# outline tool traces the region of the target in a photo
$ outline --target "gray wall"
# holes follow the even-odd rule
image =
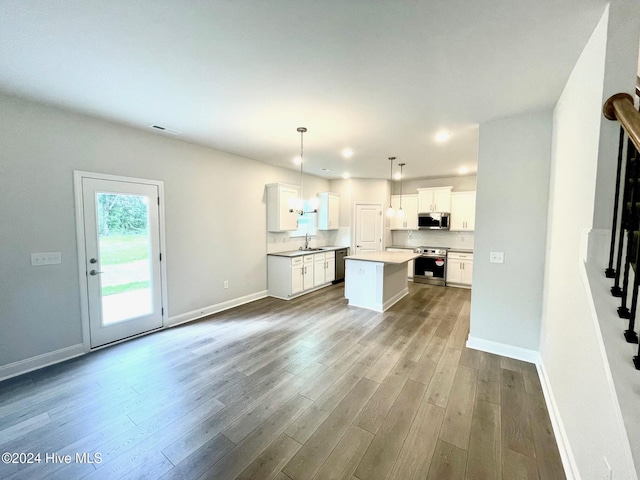
[[[540,326],[546,231],[547,205],[549,186],[549,167],[551,148],[552,116],[550,111],[532,113],[488,122],[480,125],[474,253],[474,267],[470,335],[477,338],[532,350],[538,350]],[[504,252],[504,264],[489,264],[490,251]]]
[[[299,183],[299,173],[169,138],[5,96],[0,96],[0,188],[1,195],[0,210],[0,366],[82,343],[72,170],[79,170],[165,181],[166,250],[169,318],[266,290],[266,210],[264,185],[272,182]],[[30,252],[62,251],[61,265],[34,267],[30,266]],[[323,179],[308,177],[307,191],[327,191],[330,183]],[[229,280],[229,289],[223,289],[223,280]]]

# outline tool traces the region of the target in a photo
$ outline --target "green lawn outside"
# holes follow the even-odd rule
[[[104,236],[100,237],[100,257],[101,265],[106,265],[125,264],[135,261],[148,259],[148,246],[146,233],[137,235],[124,235]]]
[[[150,281],[142,281],[140,282],[133,282],[125,284],[109,286],[102,286],[102,296],[106,296],[111,295],[127,292],[150,287]]]

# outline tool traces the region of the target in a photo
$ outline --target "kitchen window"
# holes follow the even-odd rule
[[[317,213],[306,213],[302,215],[298,215],[298,230],[290,232],[290,237],[299,237],[304,236],[307,234],[314,236],[317,234]],[[310,212],[311,207],[308,201],[304,201],[304,212]]]

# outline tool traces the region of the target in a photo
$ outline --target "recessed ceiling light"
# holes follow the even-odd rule
[[[350,178],[350,174],[347,172],[346,172],[342,174],[342,178],[344,179],[348,179]]]
[[[303,159],[299,156],[295,156],[293,160],[294,164],[299,165],[301,164],[302,160]]]
[[[352,149],[348,148],[344,148],[341,153],[344,158],[348,158],[352,157],[354,153]]]
[[[436,142],[441,143],[446,141],[452,136],[451,132],[447,131],[440,131],[434,137]]]
[[[461,175],[467,174],[469,171],[468,167],[463,167],[465,166],[458,168],[458,173]]]

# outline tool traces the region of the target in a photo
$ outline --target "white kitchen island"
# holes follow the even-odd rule
[[[407,263],[421,255],[413,252],[392,252],[363,253],[345,257],[345,296],[348,300],[350,305],[382,312],[386,310],[408,294]]]

